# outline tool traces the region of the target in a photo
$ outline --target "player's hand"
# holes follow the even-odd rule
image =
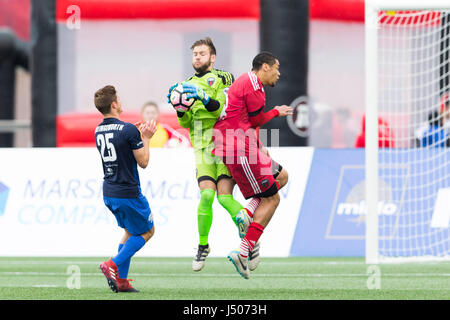
[[[279,111],[279,116],[285,116],[292,115],[293,113],[293,108],[289,106],[285,105],[280,105],[282,106],[276,106],[273,108]]]
[[[172,85],[169,89],[169,91],[167,95],[168,103],[172,102],[170,100],[170,96],[173,90],[178,84],[179,83],[176,83]]]
[[[186,98],[189,99],[193,98],[199,100],[204,104],[202,105],[207,105],[210,99],[210,98],[204,91],[204,90],[191,83],[184,83],[182,84],[183,88],[183,93],[187,93],[187,94]]]
[[[141,132],[142,136],[148,139],[151,139],[156,131],[157,129],[156,122],[155,120],[152,120],[145,122],[140,125],[139,129]]]

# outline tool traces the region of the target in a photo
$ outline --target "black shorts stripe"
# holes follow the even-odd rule
[[[257,195],[252,195],[244,198],[247,200],[254,197],[265,198],[271,197],[272,196],[278,193],[278,187],[276,182],[272,184],[272,186],[265,191],[261,193],[255,194]]]
[[[281,165],[272,160],[272,170],[274,179],[276,179],[279,175],[281,171],[284,168]]]
[[[232,177],[228,175],[224,174],[220,175],[217,179],[217,182],[221,181],[220,180],[225,178],[232,179]]]
[[[198,183],[202,182],[200,181],[206,181],[208,180],[214,182],[216,185],[217,181],[215,179],[209,176],[202,176],[200,177],[197,179]]]

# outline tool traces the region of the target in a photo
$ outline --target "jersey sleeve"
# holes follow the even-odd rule
[[[225,101],[226,91],[227,93],[228,88],[232,85],[234,81],[234,77],[231,73],[221,70],[214,69],[213,68],[212,73],[216,75],[219,81],[216,82],[215,86],[216,94],[214,98],[218,101],[223,105]]]
[[[214,96],[213,99],[219,103],[219,108],[211,113],[218,117],[221,113],[226,101],[226,93],[228,89],[228,87],[218,86]]]
[[[132,150],[136,150],[142,148],[143,144],[140,132],[139,131],[135,125],[130,124],[126,126],[126,135],[128,143],[129,143]]]
[[[188,111],[184,112],[184,114],[180,112],[177,112],[177,117],[179,125],[184,128],[189,128],[191,124],[192,118],[192,111]]]
[[[254,90],[252,89],[247,91],[245,95],[245,104],[247,107],[247,111],[250,117],[253,116],[257,115],[258,113],[263,112],[265,104],[265,95],[262,91],[258,90]]]
[[[226,101],[227,92],[229,87],[231,86],[234,81],[234,76],[230,73],[222,70],[214,69],[211,72],[217,76],[218,80],[215,85],[215,94],[212,98],[220,103],[220,107],[216,112],[218,117],[219,116]]]
[[[279,113],[275,108],[267,112],[264,112],[265,102],[265,93],[261,90],[256,90],[250,89],[245,96],[245,103],[246,105],[250,123],[251,123],[252,127],[258,127],[263,125],[279,115]]]
[[[230,87],[234,81],[234,77],[232,73],[225,71],[217,69],[212,69],[212,73],[214,73],[221,81],[222,85],[226,87]]]

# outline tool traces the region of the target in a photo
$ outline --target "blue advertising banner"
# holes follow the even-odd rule
[[[385,149],[380,151],[378,191],[379,243],[380,254],[387,257],[433,256],[446,255],[449,251],[450,197],[450,153],[448,149],[434,148],[432,149]],[[313,156],[310,172],[290,252],[290,256],[365,256],[365,218],[367,207],[365,200],[365,149],[316,149]]]
[[[356,200],[364,196],[364,149],[315,149],[311,166],[310,173],[291,249],[290,256],[364,256],[364,241],[365,223],[361,222],[361,217],[356,209],[350,215],[347,206],[353,205],[352,199],[347,199],[350,193]]]

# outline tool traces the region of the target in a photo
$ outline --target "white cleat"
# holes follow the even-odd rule
[[[239,232],[239,236],[241,239],[244,238],[253,219],[250,217],[245,209],[241,209],[237,214],[235,220],[236,218],[236,223],[238,227]]]
[[[254,271],[258,266],[260,262],[259,247],[260,249],[260,242],[258,241],[255,245],[253,249],[249,253],[249,263],[248,263],[250,271]]]
[[[249,279],[250,273],[248,266],[248,259],[245,259],[241,257],[240,252],[239,250],[234,250],[230,252],[230,253],[227,257],[233,264],[235,266],[236,270],[243,278],[248,279]]]
[[[209,244],[205,245],[199,245],[197,254],[194,258],[193,262],[192,263],[192,267],[193,271],[198,271],[202,270],[205,265],[205,261],[210,251]]]

